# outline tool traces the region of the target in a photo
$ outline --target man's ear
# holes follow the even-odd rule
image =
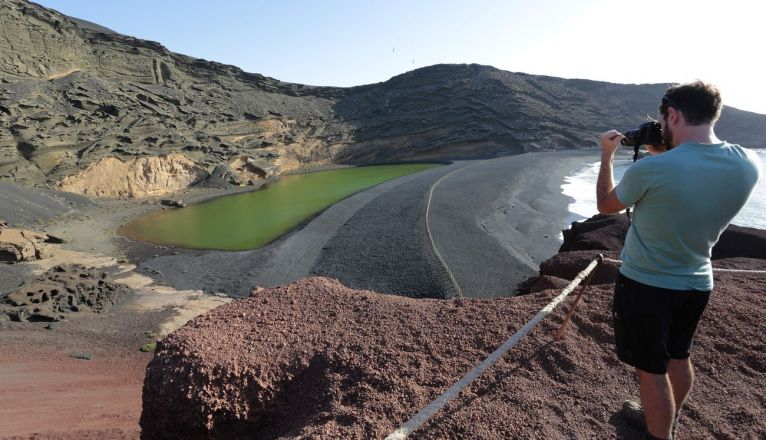
[[[676,125],[680,123],[684,122],[683,115],[679,110],[674,107],[668,107],[668,122],[673,124]]]

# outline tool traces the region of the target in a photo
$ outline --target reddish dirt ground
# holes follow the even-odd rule
[[[0,425],[0,439],[137,439],[141,433],[138,422],[141,411],[141,395],[146,365],[153,354],[139,351],[140,346],[152,341],[143,332],[154,330],[153,325],[161,319],[161,313],[117,312],[111,315],[98,315],[59,323],[53,330],[46,329],[44,323],[24,323],[8,322],[0,323]],[[92,359],[88,360],[71,357],[75,353],[91,353]]]

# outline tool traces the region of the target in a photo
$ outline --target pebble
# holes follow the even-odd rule
[[[92,353],[88,352],[72,352],[74,353],[70,353],[70,356],[77,359],[88,360],[92,360],[93,356]]]

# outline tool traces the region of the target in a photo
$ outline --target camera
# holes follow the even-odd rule
[[[621,145],[628,146],[637,147],[641,145],[649,145],[658,146],[663,145],[662,133],[660,124],[656,121],[651,121],[643,124],[637,129],[625,132],[624,137],[621,141]]]

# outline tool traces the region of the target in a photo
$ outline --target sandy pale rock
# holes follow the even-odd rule
[[[198,166],[184,155],[177,153],[152,157],[138,158],[125,161],[112,157],[107,157],[100,159],[78,174],[63,179],[58,186],[62,190],[100,198],[109,198],[124,197],[139,198],[149,196],[155,196],[182,190],[207,177],[209,173],[203,168]]]

